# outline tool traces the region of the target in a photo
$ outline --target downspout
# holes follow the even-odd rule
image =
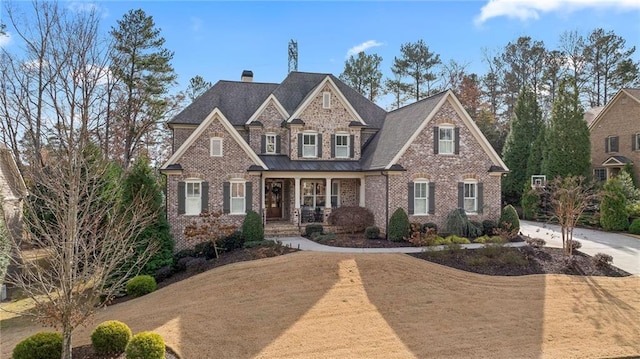
[[[383,171],[382,174],[386,179],[386,189],[385,194],[386,192],[385,207],[385,235],[386,239],[388,239],[388,235],[389,217],[389,177],[388,172]]]

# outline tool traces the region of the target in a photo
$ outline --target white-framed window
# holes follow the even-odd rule
[[[230,182],[230,197],[231,195],[230,204],[230,214],[245,214],[245,182],[241,182]]]
[[[607,170],[604,168],[595,168],[594,171],[594,178],[598,180],[598,181],[605,182],[607,181]]]
[[[268,154],[275,154],[276,152],[276,135],[274,134],[266,134],[265,137],[265,153]]]
[[[442,126],[438,128],[438,153],[443,154],[454,154],[454,127]]]
[[[340,182],[336,180],[333,180],[331,184],[331,206],[332,208],[336,208],[340,206]]]
[[[302,136],[303,145],[302,143],[302,153],[303,157],[312,158],[317,156],[317,134],[313,133],[304,133]]]
[[[633,149],[636,151],[640,151],[640,133],[636,133],[634,136],[635,147],[634,145]]]
[[[329,92],[323,92],[323,108],[326,109],[330,109],[331,107],[331,93]]]
[[[350,142],[349,144],[350,136],[347,134],[336,134],[335,137],[335,157],[340,157],[344,158],[349,157],[350,151]]]
[[[202,190],[201,181],[185,181],[185,215],[200,215],[202,207],[201,204],[202,199],[201,198]]]
[[[302,205],[305,207],[310,207],[314,208],[319,207],[325,207],[325,185],[324,181],[313,181],[303,180],[302,183]]]
[[[223,155],[223,139],[220,137],[211,137],[210,140],[210,156],[215,157],[222,157]]]
[[[464,208],[467,213],[476,213],[478,209],[477,206],[478,201],[477,196],[477,182],[464,182]]]
[[[619,151],[618,144],[618,136],[610,136],[606,138],[606,152],[609,153],[613,152],[617,152]]]
[[[414,181],[414,215],[424,215],[428,214],[428,181]]]

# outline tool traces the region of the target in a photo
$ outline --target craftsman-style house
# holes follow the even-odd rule
[[[446,91],[391,112],[385,111],[330,74],[291,72],[281,84],[252,82],[252,72],[244,71],[241,81],[219,81],[168,123],[173,133],[173,154],[161,169],[167,177],[167,213],[178,250],[192,246],[184,236],[184,227],[203,211],[223,211],[223,220],[240,225],[248,210],[261,213],[266,224],[286,222],[298,227],[310,222],[325,222],[333,208],[344,206],[366,206],[374,213],[376,224],[384,233],[391,213],[401,206],[410,214],[410,221],[443,223],[448,213],[455,208],[464,208],[472,220],[498,219],[500,211],[501,175],[509,170],[468,115],[452,92]]]
[[[604,107],[595,109],[596,116],[585,116],[590,131],[591,147],[591,158],[593,173],[595,178],[603,181],[616,176],[624,166],[632,166],[635,178],[640,178],[640,152],[640,89],[628,89],[620,90]]]

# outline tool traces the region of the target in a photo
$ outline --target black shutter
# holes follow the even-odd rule
[[[202,182],[201,185],[201,212],[206,212],[208,211],[209,193],[209,183],[207,182]]]
[[[454,146],[454,154],[459,154],[460,138],[460,128],[458,127],[457,126],[454,130],[455,139]]]
[[[230,194],[231,196],[230,189],[230,182],[223,182],[223,213],[230,213]]]
[[[483,212],[483,183],[478,183],[477,186],[477,213],[482,214]]]
[[[355,137],[354,135],[350,135],[350,143],[349,141],[350,149],[349,147],[350,154],[350,158],[354,158],[354,153],[355,141]]]
[[[464,208],[464,183],[462,182],[458,182],[458,208]]]
[[[178,206],[178,214],[185,214],[186,212],[185,205],[186,199],[185,182],[178,182],[177,190]]]
[[[435,214],[435,183],[433,182],[429,182],[428,187],[428,197],[429,195],[428,204],[428,213],[431,214]]]
[[[251,182],[246,182],[245,185],[245,213],[253,209],[252,206],[252,187],[253,183]]]
[[[302,148],[303,150],[303,135],[304,134],[300,133],[298,135],[298,157],[301,158],[303,157]]]
[[[609,147],[609,138],[607,138],[609,137],[605,138],[605,153],[609,153],[610,152]]]
[[[636,146],[637,142],[636,144],[638,134],[633,134],[632,136],[631,143],[631,147],[632,151],[636,151],[637,150]]]
[[[280,135],[276,135],[276,145],[275,143],[276,148],[275,150],[276,154],[280,154],[281,150],[281,137]]]
[[[414,183],[409,181],[408,186],[408,214],[413,216],[414,212]]]
[[[331,136],[331,158],[335,158],[335,153],[336,135],[334,134],[332,135]]]
[[[264,154],[265,152],[266,154],[266,135],[261,135],[261,148],[260,153]]]
[[[318,134],[317,137],[317,157],[321,158],[322,156],[322,151],[323,147],[322,142],[322,134]]]
[[[437,127],[434,127],[434,136],[433,134],[434,141],[433,146],[434,144],[433,150],[434,148],[434,154],[438,154],[439,152],[439,127],[435,126]]]
[[[619,151],[618,140],[618,136],[616,136],[611,138],[611,152],[617,152]]]

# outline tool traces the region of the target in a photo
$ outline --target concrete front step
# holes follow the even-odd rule
[[[288,223],[267,223],[265,227],[265,237],[275,237],[296,236],[300,236],[301,231],[298,227],[292,224]]]

